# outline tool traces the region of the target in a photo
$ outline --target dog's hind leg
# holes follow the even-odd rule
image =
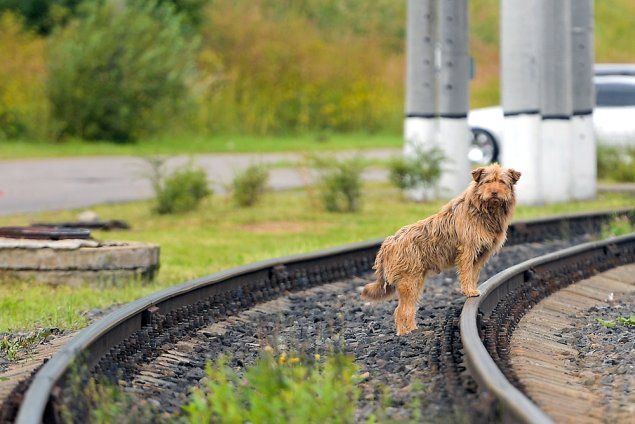
[[[404,335],[416,329],[416,320],[417,304],[424,285],[425,274],[420,276],[405,275],[401,277],[397,287],[397,293],[399,301],[394,313],[397,335]]]

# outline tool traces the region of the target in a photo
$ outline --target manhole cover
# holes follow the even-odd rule
[[[0,237],[50,240],[73,239],[90,239],[90,230],[83,228],[63,228],[57,227],[27,226],[17,227],[0,227]]]

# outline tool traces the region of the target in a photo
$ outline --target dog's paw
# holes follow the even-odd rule
[[[463,294],[467,297],[477,297],[481,295],[481,291],[477,289],[478,290],[469,290],[463,291]]]
[[[418,328],[417,326],[409,327],[404,327],[406,326],[398,328],[397,329],[397,333],[396,331],[397,336],[403,336],[408,334],[415,330],[419,329]]]

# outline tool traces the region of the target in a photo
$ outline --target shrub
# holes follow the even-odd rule
[[[208,364],[206,368],[207,379],[202,388],[195,388],[192,393],[190,403],[183,408],[190,423],[272,423],[277,422],[302,423],[353,422],[359,391],[356,387],[355,375],[356,369],[353,358],[340,353],[331,355],[328,359],[289,357],[283,353],[277,359],[272,353],[265,353],[255,365],[247,367],[242,375],[228,367],[223,359],[214,365]]]
[[[2,58],[0,62],[0,139],[33,137],[38,138],[45,135],[47,128],[48,109],[45,94],[46,67],[45,60],[46,41],[23,29],[20,20],[9,12],[0,13],[0,50]]]
[[[361,158],[358,157],[346,160],[326,159],[315,159],[316,166],[321,172],[319,183],[320,193],[324,208],[328,211],[335,212],[350,212],[357,211],[360,205],[362,182],[362,174],[364,169],[364,165]]]
[[[237,174],[234,178],[232,184],[232,193],[234,201],[238,206],[247,207],[254,205],[260,198],[265,191],[269,173],[265,167],[260,165],[252,165],[245,170]]]
[[[195,209],[204,198],[212,194],[212,192],[208,186],[206,174],[204,170],[188,165],[188,166],[178,169],[168,176],[164,178],[158,174],[157,179],[153,180],[153,186],[155,190],[156,202],[156,211],[160,214],[164,214],[186,212]]]
[[[432,189],[437,185],[442,173],[442,163],[444,159],[442,151],[436,147],[428,150],[420,150],[416,152],[414,156],[404,158],[400,157],[392,159],[389,165],[391,182],[401,190],[408,190],[420,188],[427,189]]]
[[[599,146],[597,152],[598,178],[608,180],[623,182],[635,182],[635,148],[629,147],[617,147]]]
[[[60,122],[62,134],[93,140],[131,141],[166,126],[186,106],[188,95],[186,82],[194,67],[195,40],[186,39],[181,28],[181,19],[169,4],[160,6],[154,1],[132,1],[125,3],[106,1],[102,2],[87,2],[83,14],[53,36],[51,44],[48,91],[54,117]]]

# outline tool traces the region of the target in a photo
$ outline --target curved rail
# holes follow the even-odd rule
[[[480,286],[482,293],[481,297],[468,299],[463,308],[460,320],[461,338],[469,371],[481,386],[492,392],[502,404],[505,413],[511,415],[514,421],[520,421],[528,423],[552,423],[551,418],[510,382],[482,341],[483,324],[503,301],[508,301],[528,292],[528,285],[537,280],[545,285],[546,290],[535,292],[543,295],[534,295],[528,305],[536,303],[551,292],[588,276],[616,266],[635,261],[635,234],[599,242],[586,243],[526,261],[507,269],[491,278]],[[565,271],[569,278],[561,277]],[[519,319],[516,315],[507,319]],[[553,277],[559,273],[560,279]]]
[[[223,271],[166,289],[125,305],[84,329],[57,353],[38,371],[25,394],[16,419],[17,424],[36,424],[53,417],[53,408],[49,407],[54,387],[61,381],[73,361],[81,354],[92,368],[115,346],[152,324],[157,314],[165,315],[198,306],[207,299],[207,308],[210,300],[224,294],[226,300],[245,304],[242,300],[236,298],[236,293],[248,297],[246,302],[251,304],[280,294],[286,291],[300,290],[312,285],[321,284],[371,271],[375,255],[383,239],[377,239],[309,253],[267,260]],[[598,232],[602,225],[615,216],[635,216],[635,208],[609,211],[556,216],[516,222],[510,225],[508,232],[508,245],[553,239]]]

